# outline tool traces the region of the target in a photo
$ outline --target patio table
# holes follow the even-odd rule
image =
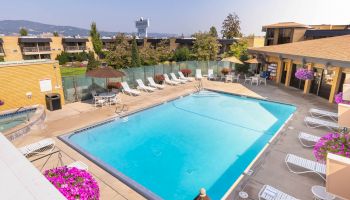
[[[312,186],[311,190],[314,196],[314,199],[319,200],[331,200],[335,199],[335,196],[327,192],[325,187],[317,185],[313,186]]]
[[[110,106],[110,99],[114,98],[116,95],[116,93],[111,92],[108,92],[104,93],[100,93],[99,96],[100,97],[107,100]]]

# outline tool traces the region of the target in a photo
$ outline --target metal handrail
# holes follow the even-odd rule
[[[65,46],[65,50],[86,50],[86,46]]]

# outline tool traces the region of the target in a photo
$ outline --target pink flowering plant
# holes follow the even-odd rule
[[[47,170],[44,172],[44,176],[65,196],[68,200],[98,200],[100,195],[99,192],[99,188],[97,183],[95,180],[87,171],[75,168],[76,167],[69,168],[65,166]]]
[[[4,105],[4,101],[0,100],[0,106]]]
[[[340,92],[336,95],[335,96],[335,102],[338,104],[342,103],[345,104],[350,104],[350,101],[347,101],[343,100],[343,94],[344,93]]]
[[[295,74],[295,77],[301,80],[312,80],[314,76],[314,72],[312,70],[308,70],[304,68],[301,68],[297,70]]]
[[[314,147],[313,153],[317,160],[320,161],[325,161],[327,156],[328,152],[343,156],[350,158],[350,134],[330,133],[329,133],[322,137],[321,137]]]

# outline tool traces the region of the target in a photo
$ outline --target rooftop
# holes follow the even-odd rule
[[[247,50],[251,53],[256,53],[270,55],[279,57],[282,56],[285,58],[295,59],[299,60],[306,59],[306,61],[318,63],[329,64],[334,66],[349,67],[350,65],[350,35],[343,36],[333,37],[328,38],[312,40],[298,42],[278,45],[268,46],[256,48],[251,48]]]
[[[273,24],[263,26],[263,31],[266,31],[267,28],[308,28],[309,26],[304,24],[293,22],[281,22]]]

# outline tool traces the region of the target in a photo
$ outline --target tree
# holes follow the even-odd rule
[[[28,34],[28,33],[27,29],[23,28],[22,27],[19,31],[20,35],[23,36],[27,36]]]
[[[196,39],[194,42],[193,49],[193,53],[195,57],[199,60],[216,60],[220,45],[216,38],[211,35],[208,33],[200,33],[200,32],[193,35],[197,38]]]
[[[242,39],[237,42],[231,45],[229,50],[226,54],[225,52],[225,56],[234,56],[242,61],[245,61],[249,59],[248,48],[248,42],[246,39]],[[240,73],[247,73],[249,66],[248,64],[244,64],[242,65],[236,64],[235,67],[236,71]]]
[[[91,26],[90,35],[95,53],[100,56],[102,53],[102,49],[103,45],[102,41],[100,37],[100,33],[98,32],[97,27],[95,22],[92,22]]]
[[[190,60],[191,54],[190,50],[186,47],[184,47],[176,49],[174,54],[173,59],[177,62]]]
[[[152,65],[156,65],[159,61],[159,59],[157,51],[155,49],[148,46],[147,46],[140,49],[140,57],[141,63],[143,66]]]
[[[218,33],[215,26],[212,26],[209,31],[209,34],[212,36],[217,38],[218,37]]]
[[[241,22],[237,14],[235,13],[230,13],[223,22],[222,25],[222,30],[221,32],[223,36],[223,38],[232,39],[235,37],[242,37],[241,29],[240,24]]]
[[[56,37],[60,36],[59,35],[59,33],[55,31],[54,33],[53,31],[53,36]]]
[[[88,54],[88,60],[87,69],[86,69],[87,71],[95,69],[100,65],[100,62],[97,60],[95,58],[94,52],[90,51]]]
[[[105,58],[108,64],[116,69],[126,68],[126,67],[130,66],[131,60],[130,44],[129,44],[125,35],[121,33],[120,33],[116,35],[115,41],[111,48],[111,50],[106,53],[106,57]]]
[[[135,35],[132,40],[131,51],[131,67],[139,67],[141,66],[140,55],[139,57],[138,47],[137,45]]]
[[[169,45],[169,41],[165,40],[161,40],[157,46],[156,51],[159,62],[169,61],[172,57],[172,52]]]

